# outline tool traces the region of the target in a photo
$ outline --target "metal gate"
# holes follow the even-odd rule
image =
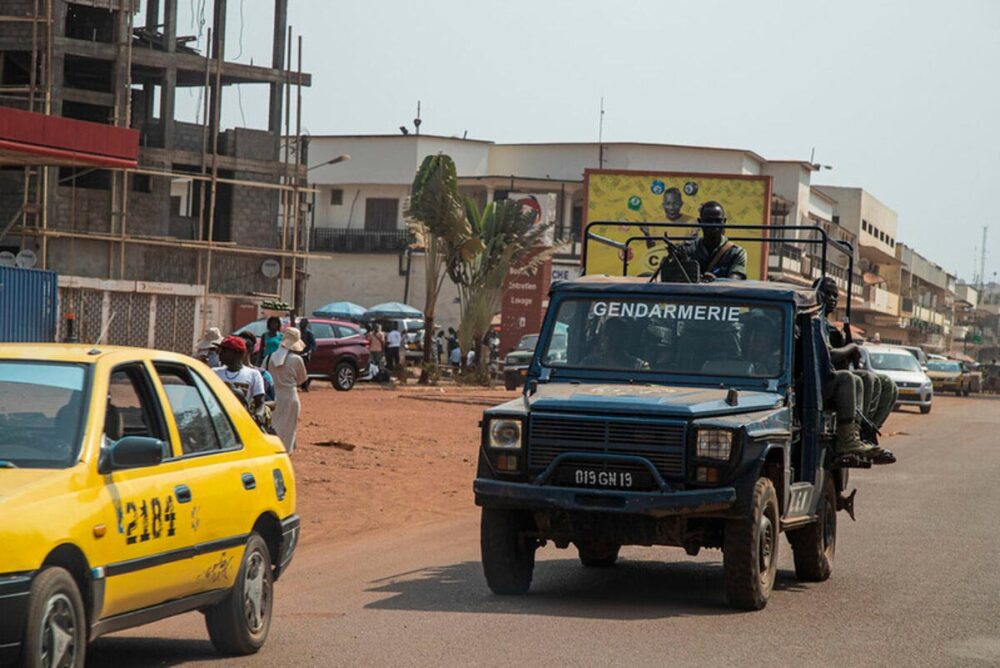
[[[58,276],[55,272],[43,270],[0,267],[0,342],[51,342],[55,340],[56,329]]]
[[[59,289],[61,337],[65,337],[65,322],[69,313],[75,318],[75,334],[80,342],[95,343],[103,336],[102,342],[106,344],[152,348],[190,354],[192,350],[199,324],[200,298],[189,294],[161,293],[150,291],[147,285],[144,291],[127,289],[127,282],[94,282],[98,285],[83,287],[81,280],[75,280]],[[123,283],[121,290],[111,286],[116,283]]]

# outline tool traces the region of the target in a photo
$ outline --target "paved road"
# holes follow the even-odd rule
[[[939,398],[931,415],[895,415],[889,425],[899,464],[855,473],[851,479],[858,489],[859,522],[853,523],[841,512],[835,571],[828,583],[800,584],[794,579],[789,546],[783,541],[777,587],[766,610],[756,613],[733,612],[723,605],[721,553],[709,550],[693,560],[673,548],[628,548],[619,567],[604,572],[584,571],[572,551],[540,550],[532,594],[516,599],[493,597],[485,587],[478,560],[478,515],[474,512],[461,519],[341,545],[313,546],[299,553],[291,573],[279,583],[276,616],[268,644],[258,656],[223,660],[214,654],[198,613],[99,640],[92,648],[90,666],[218,665],[249,666],[337,665],[643,665],[700,666],[745,663],[824,665],[1000,665],[1000,480],[1000,398]]]

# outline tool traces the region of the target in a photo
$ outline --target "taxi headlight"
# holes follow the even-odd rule
[[[521,449],[522,434],[521,421],[514,419],[492,419],[489,424],[489,444],[491,448],[514,449]]]
[[[731,454],[732,448],[733,433],[729,430],[717,429],[699,429],[697,433],[695,456],[702,459],[729,460]]]

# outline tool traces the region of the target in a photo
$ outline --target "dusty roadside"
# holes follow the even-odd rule
[[[292,455],[299,487],[299,512],[303,520],[303,543],[342,539],[371,531],[383,531],[404,525],[413,525],[470,512],[474,509],[471,489],[479,438],[478,424],[484,407],[514,398],[518,394],[499,390],[454,387],[428,388],[409,387],[392,390],[360,385],[350,392],[336,392],[326,383],[314,383],[311,392],[301,394],[302,406],[296,451]]]

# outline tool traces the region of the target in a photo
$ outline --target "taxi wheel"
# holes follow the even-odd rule
[[[21,666],[35,668],[63,667],[80,668],[84,666],[87,637],[86,618],[81,597],[75,581],[66,570],[56,567],[46,569],[36,576],[32,584],[23,645],[21,655]]]
[[[768,478],[759,478],[755,485],[750,516],[742,519],[728,521],[725,528],[723,556],[726,596],[728,603],[733,607],[750,610],[759,610],[766,606],[774,584],[777,569],[780,520],[777,499],[773,484]]]
[[[527,593],[532,581],[537,541],[526,534],[534,525],[531,515],[522,511],[494,508],[483,508],[481,522],[481,559],[488,586],[497,595],[518,595]]]
[[[837,519],[837,497],[832,477],[827,477],[817,509],[817,521],[803,528],[788,533],[788,538],[792,545],[796,575],[799,580],[818,582],[827,580],[832,572],[836,541]]]
[[[235,584],[226,598],[218,604],[206,610],[206,624],[212,643],[220,652],[230,655],[246,655],[255,653],[262,647],[268,635],[273,605],[273,575],[270,555],[267,545],[260,535],[253,533],[248,540]]]

